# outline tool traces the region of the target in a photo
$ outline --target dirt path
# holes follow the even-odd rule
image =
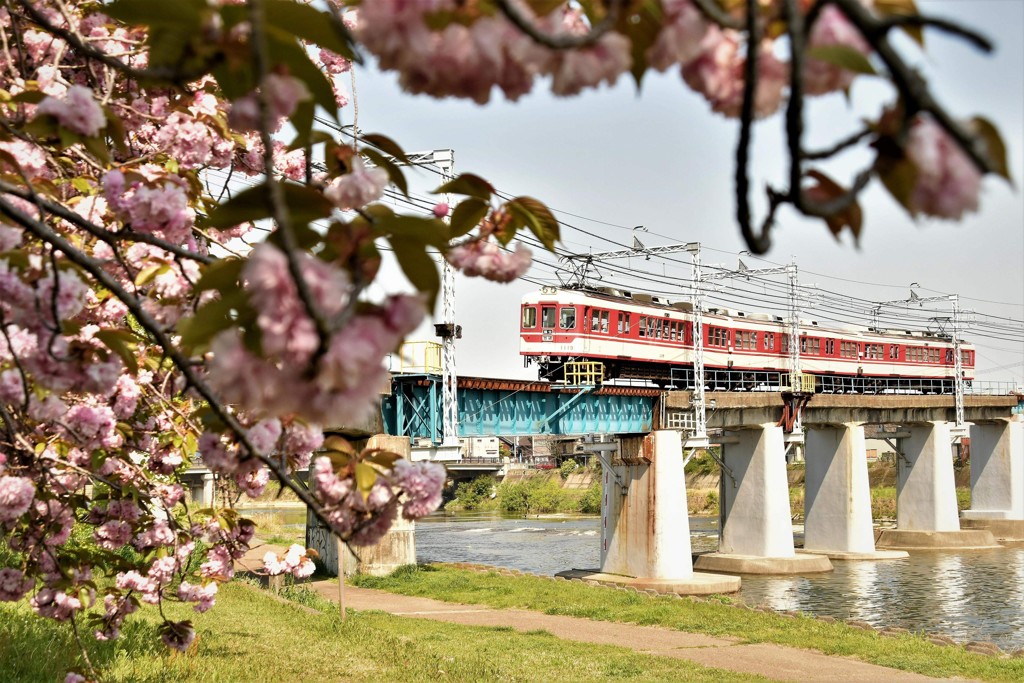
[[[543,629],[560,638],[581,642],[627,647],[644,654],[685,659],[705,666],[751,674],[759,674],[775,680],[865,683],[928,681],[940,680],[921,675],[880,666],[849,658],[830,656],[807,650],[771,644],[741,644],[738,640],[679,631],[665,628],[599,621],[513,609],[496,609],[483,606],[451,603],[425,598],[406,596],[368,589],[345,586],[346,606],[356,610],[379,610],[399,616],[421,618],[473,626],[510,626],[520,631]],[[328,599],[337,600],[338,587],[335,579],[305,584]]]

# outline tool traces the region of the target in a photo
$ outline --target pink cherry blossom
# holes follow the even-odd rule
[[[22,571],[12,568],[4,568],[0,570],[0,601],[14,602],[19,600],[33,587],[33,581],[25,576]]]
[[[693,89],[703,95],[710,103],[713,111],[734,119],[740,115],[743,96],[744,73],[746,58],[740,54],[740,37],[735,31],[723,31],[713,26],[707,33],[702,44],[702,55],[682,67],[683,80]],[[788,83],[788,66],[777,59],[772,52],[771,43],[767,41],[760,46],[758,54],[758,83],[754,96],[754,118],[764,118],[776,112],[782,103],[784,89]]]
[[[352,158],[350,172],[334,179],[325,190],[324,194],[334,205],[343,210],[348,210],[360,208],[380,198],[389,182],[388,174],[384,169],[378,168],[367,169],[361,157],[357,156]]]
[[[182,601],[195,603],[194,610],[201,613],[206,611],[214,605],[215,601],[215,597],[218,591],[218,583],[210,581],[204,585],[194,585],[186,581],[182,581],[178,588],[177,595]]]
[[[469,277],[479,276],[498,282],[511,282],[526,273],[532,262],[532,252],[521,243],[517,243],[515,252],[506,251],[496,243],[488,240],[479,240],[451,249],[446,256],[449,263]]]
[[[810,31],[807,48],[838,46],[848,47],[866,56],[871,52],[870,45],[839,9],[833,5],[825,5]],[[803,82],[804,92],[809,95],[819,95],[849,88],[856,74],[839,66],[820,60],[808,57],[803,64]]]
[[[930,117],[919,115],[912,123],[906,146],[906,154],[917,170],[916,182],[909,198],[909,210],[915,216],[920,213],[940,218],[960,219],[965,212],[976,211],[979,204],[981,173],[967,155],[947,133]]]
[[[693,4],[690,0],[663,0],[665,20],[655,42],[648,50],[646,55],[650,66],[659,71],[664,71],[676,64],[686,64],[699,56],[702,51],[701,43],[708,30],[709,25],[703,14]]]
[[[63,126],[76,133],[90,137],[96,137],[106,124],[106,117],[104,111],[96,101],[91,90],[82,86],[75,85],[69,88],[65,96],[61,98],[50,96],[46,97],[36,108],[36,115],[51,115]]]
[[[8,476],[1,476],[0,481],[0,524],[12,522],[22,516],[31,506],[36,490],[32,480],[24,477]]]
[[[447,475],[444,466],[436,463],[424,462],[411,463],[405,460],[398,460],[394,468],[395,483],[404,491],[406,497],[403,507],[403,516],[409,519],[415,519],[429,514],[438,508],[442,499],[442,491]]]

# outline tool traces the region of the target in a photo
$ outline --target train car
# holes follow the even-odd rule
[[[645,379],[661,386],[684,388],[694,386],[693,312],[690,303],[672,303],[660,297],[618,290],[562,289],[547,287],[523,297],[520,314],[520,351],[526,365],[537,365],[540,379],[562,381],[566,364],[576,361],[597,361],[603,364],[605,378]],[[950,338],[929,332],[867,329],[801,319],[799,345],[802,373],[813,378],[815,392],[869,392],[952,393],[955,374],[954,346]],[[790,329],[788,322],[777,316],[711,307],[701,318],[706,388],[713,390],[770,390],[789,385]],[[975,349],[961,342],[962,370],[966,382],[973,379]]]

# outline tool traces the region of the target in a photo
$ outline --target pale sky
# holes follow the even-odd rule
[[[743,244],[734,220],[733,160],[738,124],[711,113],[703,99],[684,86],[677,71],[648,75],[639,94],[630,78],[575,98],[557,99],[546,93],[546,83],[516,104],[497,97],[487,106],[399,93],[395,76],[362,67],[355,76],[360,128],[363,132],[384,132],[410,151],[450,148],[455,151],[456,172],[474,172],[487,178],[503,193],[532,195],[546,202],[563,222],[563,248],[575,252],[609,251],[631,243],[631,226],[644,225],[649,232],[637,234],[649,246],[695,241],[703,243],[705,261],[734,267]],[[741,256],[751,269],[787,263],[795,256],[803,283],[862,300],[885,301],[907,298],[911,282],[920,297],[959,293],[962,307],[987,316],[989,325],[962,334],[978,346],[978,379],[1022,382],[1024,372],[1024,214],[1024,196],[999,178],[985,180],[980,211],[960,223],[910,219],[875,181],[861,199],[866,221],[858,250],[847,234],[837,243],[822,225],[782,212],[766,262]],[[1009,149],[1011,171],[1018,188],[1024,180],[1024,0],[918,0],[922,12],[960,20],[990,37],[997,44],[995,54],[985,57],[964,43],[930,30],[926,35],[927,55],[917,61],[931,81],[936,95],[957,118],[983,114],[999,126]],[[456,286],[457,321],[465,330],[456,347],[459,375],[535,379],[535,369],[524,369],[518,353],[518,305],[520,297],[537,286],[523,282],[501,285],[459,277]],[[825,144],[856,128],[859,116],[876,117],[880,104],[892,100],[891,90],[877,79],[861,78],[854,84],[852,108],[839,94],[811,100],[806,112],[810,139]],[[759,201],[764,182],[785,177],[781,153],[783,118],[778,114],[755,127],[754,197]],[[632,286],[676,290],[678,279],[688,277],[683,254],[664,259],[616,261],[605,278],[624,282],[627,267],[666,284],[646,280]],[[536,265],[526,277],[552,282],[555,256],[535,250]],[[849,179],[867,155],[829,169],[840,183]],[[413,189],[423,195],[437,180],[424,173]],[[730,307],[759,310],[766,306],[754,300]],[[383,286],[399,290],[401,277],[392,275]],[[352,123],[353,107],[344,110],[344,123]],[[992,325],[1004,325],[1005,339]],[[916,54],[907,40],[905,54]]]

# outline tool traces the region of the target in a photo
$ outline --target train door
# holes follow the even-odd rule
[[[541,310],[541,319],[542,341],[548,342],[553,341],[554,332],[557,320],[557,306],[553,305],[542,305]]]

